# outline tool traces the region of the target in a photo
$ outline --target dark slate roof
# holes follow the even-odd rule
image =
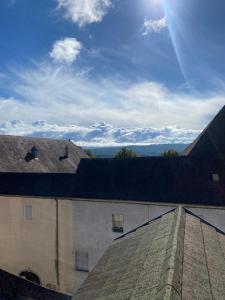
[[[225,234],[198,217],[180,207],[166,214],[165,214],[119,239],[115,240],[105,253],[76,294],[73,299],[78,300],[141,300],[147,299],[156,300],[162,299],[169,300],[191,300],[196,299],[200,300],[221,299],[225,299]]]
[[[205,160],[211,159],[210,160],[214,159],[221,160],[225,164],[225,137],[224,139],[225,133],[225,105],[197,138],[193,143],[184,150],[183,155],[188,155],[194,158]]]
[[[0,299],[5,300],[61,300],[70,300],[72,296],[64,294],[45,288],[25,279],[19,277],[0,269]]]
[[[24,172],[69,173],[74,173],[79,163],[81,158],[88,158],[84,151],[80,148],[74,145],[72,142],[64,140],[58,140],[43,138],[24,137],[18,136],[12,136],[2,135],[0,138],[0,172]],[[34,147],[37,149],[37,159],[32,159],[31,148]],[[65,157],[65,151],[66,146],[68,149],[68,158]]]

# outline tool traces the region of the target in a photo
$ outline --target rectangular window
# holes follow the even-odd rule
[[[121,214],[113,214],[112,217],[112,228],[113,232],[123,232],[124,230],[124,216]]]
[[[32,213],[32,206],[30,205],[25,205],[24,208],[24,219],[27,220],[32,220],[32,216],[33,218]]]
[[[75,254],[75,267],[77,271],[81,271],[88,272],[89,270],[89,262],[88,253],[86,252],[80,251],[76,251]]]
[[[212,174],[212,178],[213,182],[219,182],[220,179],[218,174]]]

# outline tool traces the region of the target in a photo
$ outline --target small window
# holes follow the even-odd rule
[[[88,272],[89,270],[89,266],[88,268],[89,262],[88,253],[86,252],[80,251],[76,251],[75,254],[75,267],[77,271],[81,271]]]
[[[30,205],[25,205],[24,208],[24,216],[25,220],[32,220],[32,206]]]
[[[212,178],[213,182],[219,182],[220,179],[218,174],[212,174]]]
[[[112,217],[112,228],[113,232],[123,232],[124,228],[124,216],[121,214],[113,214]]]

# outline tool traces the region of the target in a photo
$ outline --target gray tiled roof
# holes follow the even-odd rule
[[[170,299],[175,300],[181,299],[192,300],[225,299],[225,235],[214,227],[180,207],[164,215],[159,218],[113,242],[74,297],[74,300],[148,300]]]
[[[89,158],[81,148],[76,146],[72,142],[64,140],[59,140],[44,138],[14,136],[0,135],[0,172],[9,172],[50,173],[75,173],[81,158]],[[37,148],[37,159],[29,159],[32,147]],[[65,156],[67,147],[68,157]]]

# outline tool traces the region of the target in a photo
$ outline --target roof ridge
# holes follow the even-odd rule
[[[176,295],[176,299],[182,299],[182,271],[183,273],[182,267],[179,270],[180,275],[175,274],[175,268],[177,264],[182,265],[183,255],[184,234],[185,220],[185,212],[182,206],[180,206],[175,210],[174,220],[173,224],[171,228],[171,231],[167,246],[165,258],[163,264],[161,280],[159,285],[157,294],[156,299],[161,299],[174,300],[174,292]]]
[[[55,141],[68,142],[72,142],[72,144],[77,145],[71,141],[73,140],[67,139],[53,138],[45,137],[33,136],[27,135],[29,136],[25,135],[16,135],[4,134],[0,134],[0,140],[2,137],[15,138],[19,138],[38,140],[42,140]]]

